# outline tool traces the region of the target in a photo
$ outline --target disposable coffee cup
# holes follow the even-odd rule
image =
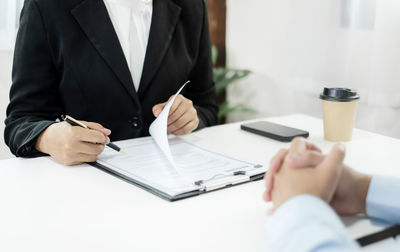
[[[323,120],[324,128],[324,136],[326,140],[336,142],[344,142],[351,141],[352,137],[353,131],[357,110],[358,103],[360,98],[359,94],[355,91],[350,89],[344,88],[324,88],[323,93],[319,96],[322,101]]]

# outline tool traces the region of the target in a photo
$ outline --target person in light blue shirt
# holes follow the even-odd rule
[[[301,138],[295,138],[289,150],[280,150],[272,160],[269,172],[265,176],[266,189],[264,195],[266,201],[272,201],[274,205],[273,212],[267,223],[267,235],[269,251],[294,251],[298,252],[313,251],[359,251],[358,245],[348,237],[345,228],[337,214],[344,215],[365,214],[370,217],[379,219],[396,224],[400,224],[400,178],[373,176],[360,173],[343,164],[345,153],[344,147],[339,144],[335,145],[328,155],[322,155],[320,149]]]

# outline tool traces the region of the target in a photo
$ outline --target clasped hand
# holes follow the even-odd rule
[[[296,138],[293,141],[289,150],[283,149],[278,152],[271,161],[269,170],[265,176],[265,183],[266,189],[263,196],[265,201],[273,201],[275,210],[285,202],[298,195],[307,194],[313,195],[322,199],[332,206],[335,211],[339,214],[346,215],[351,215],[366,212],[365,203],[371,177],[355,171],[343,163],[345,152],[344,146],[340,144],[336,144],[332,149],[329,154],[323,155],[320,149],[314,145],[305,141],[303,138]]]

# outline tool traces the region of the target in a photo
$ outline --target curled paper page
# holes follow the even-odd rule
[[[174,101],[176,97],[182,90],[190,81],[185,82],[182,86],[174,96],[167,104],[159,115],[150,126],[149,130],[150,134],[153,138],[156,143],[168,160],[172,166],[176,169],[177,169],[176,165],[173,159],[168,140],[167,130],[168,122],[168,118],[169,112]]]

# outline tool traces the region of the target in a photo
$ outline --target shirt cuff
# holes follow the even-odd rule
[[[353,249],[357,248],[356,244],[348,238],[346,230],[343,224],[337,215],[329,205],[319,198],[311,195],[300,195],[289,200],[279,207],[276,211],[267,221],[267,239],[269,248],[273,251],[314,251],[329,244],[329,249]]]
[[[371,181],[368,192],[366,200],[366,211],[368,216],[373,218],[377,218],[391,223],[395,223],[400,224],[400,202],[399,198],[400,188],[400,178],[389,177],[381,176],[374,176]]]

